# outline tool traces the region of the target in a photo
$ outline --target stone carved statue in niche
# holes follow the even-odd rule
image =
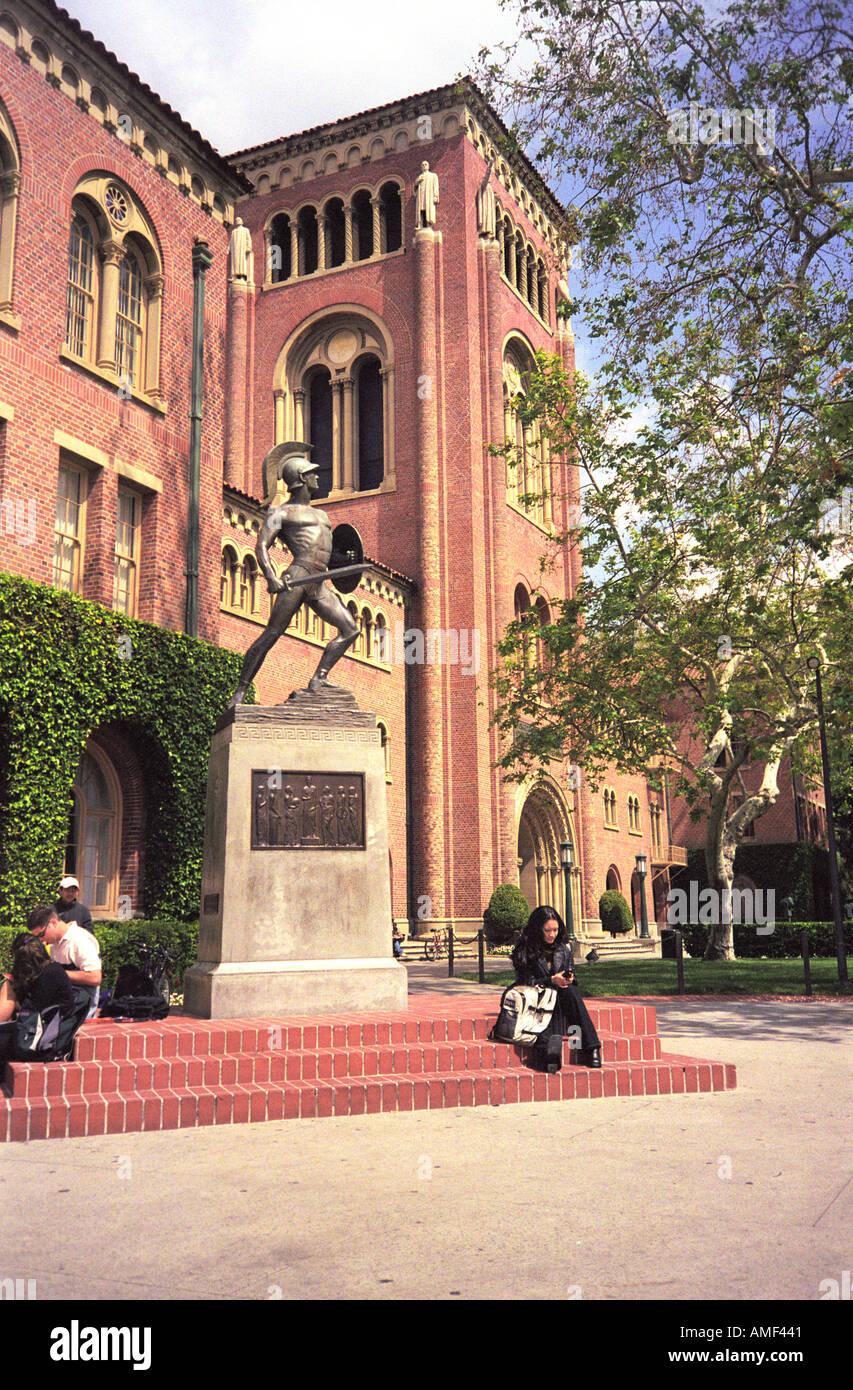
[[[490,157],[483,181],[478,191],[476,200],[478,233],[482,236],[492,239],[496,237],[496,203],[495,194],[490,182],[494,159]]]
[[[428,161],[423,161],[421,165],[421,172],[414,185],[416,204],[416,227],[434,227],[436,223],[437,206],[439,201],[439,189],[438,176],[431,171]]]
[[[230,262],[230,274],[232,279],[249,281],[253,281],[253,254],[251,234],[241,218],[237,216],[235,226],[232,232],[229,244]]]

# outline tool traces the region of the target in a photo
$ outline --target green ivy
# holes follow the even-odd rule
[[[188,919],[198,914],[207,769],[211,736],[217,716],[225,707],[239,679],[241,655],[113,612],[99,604],[14,576],[0,574],[0,918],[21,923],[34,903],[53,901],[62,869],[74,777],[89,735],[102,726],[116,727],[132,741],[146,770],[147,831],[143,895],[145,910],[149,916]]]

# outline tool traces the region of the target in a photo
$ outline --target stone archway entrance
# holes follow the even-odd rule
[[[530,791],[521,810],[518,829],[518,863],[519,885],[531,909],[542,904],[552,905],[566,918],[564,879],[560,858],[560,842],[569,840],[575,848],[575,869],[572,875],[573,914],[576,931],[580,924],[581,899],[577,841],[571,818],[556,787],[545,784]]]

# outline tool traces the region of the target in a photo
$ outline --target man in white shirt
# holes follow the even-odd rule
[[[87,1018],[93,1017],[97,1011],[102,972],[99,944],[93,933],[72,922],[68,923],[60,920],[54,907],[37,907],[29,915],[26,929],[50,947],[51,960],[67,968],[69,982],[89,989],[91,1002]]]

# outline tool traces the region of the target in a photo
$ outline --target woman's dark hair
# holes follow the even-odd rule
[[[30,994],[36,981],[50,961],[48,953],[41,940],[27,931],[16,936],[13,945],[12,983],[19,1003]]]
[[[522,930],[521,939],[525,940],[530,946],[541,949],[545,944],[542,930],[546,921],[555,920],[558,924],[558,931],[556,943],[568,941],[568,932],[562,919],[556,909],[548,905],[541,905],[532,911],[527,922]]]
[[[546,945],[542,929],[546,921],[555,920],[558,924],[558,932],[554,944],[568,941],[568,934],[564,923],[556,909],[548,905],[541,905],[532,912],[521,932],[512,954],[512,960],[516,970],[523,972],[542,955]]]

